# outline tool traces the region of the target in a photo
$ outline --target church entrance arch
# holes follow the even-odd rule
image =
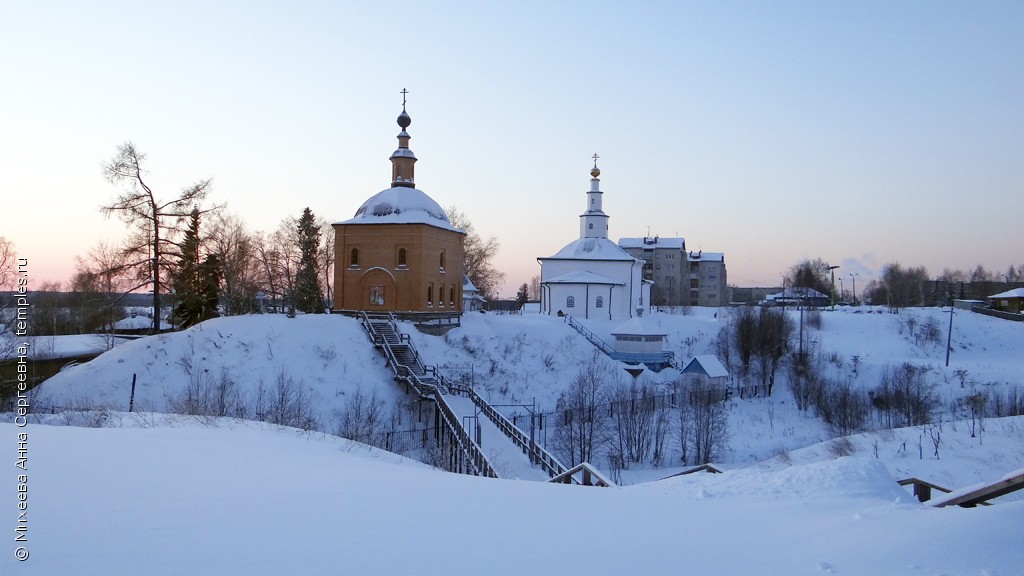
[[[392,274],[384,268],[375,267],[368,270],[364,273],[360,281],[360,299],[359,308],[368,312],[381,311],[395,311],[397,302],[397,284]]]

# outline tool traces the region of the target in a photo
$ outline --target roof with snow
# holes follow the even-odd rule
[[[724,261],[724,253],[705,252],[701,251],[695,252],[688,252],[687,259],[690,261],[699,261],[720,262]]]
[[[677,249],[681,250],[685,249],[685,239],[680,237],[678,238],[661,238],[656,236],[654,237],[630,238],[619,238],[618,245],[623,248],[645,248],[649,249],[660,248]]]
[[[1024,298],[1024,288],[1016,288],[1011,290],[994,295],[987,297],[991,299],[1000,298]]]
[[[540,260],[553,260],[557,259],[574,260],[632,261],[636,260],[616,244],[607,238],[582,238],[571,242],[554,255]]]
[[[667,336],[667,332],[659,324],[647,317],[638,316],[628,320],[611,331],[612,336],[623,335]]]
[[[828,295],[820,292],[812,288],[806,287],[790,287],[781,292],[765,296],[767,300],[788,299],[830,299]]]
[[[682,371],[684,373],[702,373],[710,377],[728,377],[728,372],[717,357],[713,355],[698,355],[693,358]]]
[[[545,281],[544,284],[595,284],[616,285],[625,286],[623,282],[614,280],[606,276],[587,271],[573,271]]]
[[[464,231],[452,225],[445,212],[439,204],[418,188],[394,187],[382,191],[371,197],[362,204],[351,219],[334,223],[347,225],[352,224],[424,224],[464,234]]]

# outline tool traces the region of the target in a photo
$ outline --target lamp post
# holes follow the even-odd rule
[[[839,280],[840,282],[840,288],[839,299],[840,303],[844,302],[845,300],[845,290],[842,277],[840,276]]]
[[[855,280],[856,276],[860,273],[850,273],[851,279],[853,283],[852,285],[853,293],[853,305],[856,306],[857,304],[857,300],[855,284]]]
[[[835,284],[834,270],[839,268],[839,266],[829,266],[828,269],[830,271],[831,279],[831,307],[834,312],[835,306],[835,297],[834,282]]]

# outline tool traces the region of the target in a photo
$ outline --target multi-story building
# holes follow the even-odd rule
[[[632,256],[644,261],[643,278],[654,283],[651,289],[651,306],[722,306],[727,304],[727,280],[724,254],[699,251],[688,253],[684,238],[663,238],[656,236],[639,238],[620,238],[619,246]]]

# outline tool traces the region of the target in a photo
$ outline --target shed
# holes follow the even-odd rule
[[[1024,309],[1024,288],[1016,288],[1011,290],[994,295],[988,297],[991,307],[996,310],[1014,313],[1021,313]]]
[[[715,355],[698,355],[687,364],[682,371],[686,384],[702,384],[714,386],[727,386],[729,375],[728,371]]]
[[[642,316],[642,309],[638,309],[638,316],[634,317],[615,328],[611,333],[615,340],[612,357],[623,362],[635,364],[642,363],[656,371],[666,366],[671,365],[673,353],[664,349],[667,332],[651,319]]]

